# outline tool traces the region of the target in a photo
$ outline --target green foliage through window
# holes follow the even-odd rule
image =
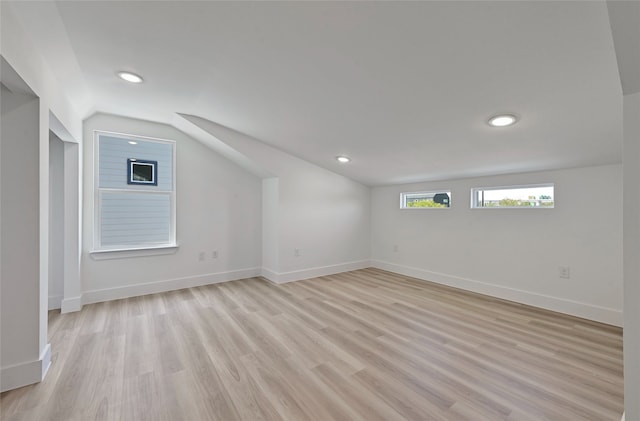
[[[407,207],[416,208],[443,208],[448,207],[443,204],[434,202],[432,199],[427,199],[423,200],[407,201],[406,205]]]
[[[433,191],[413,192],[401,193],[400,198],[400,209],[413,209],[436,208],[449,208],[451,205],[451,192],[448,190]]]

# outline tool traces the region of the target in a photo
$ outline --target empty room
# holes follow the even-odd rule
[[[299,420],[640,421],[640,1],[9,1],[0,2],[0,419],[4,421],[77,420]]]

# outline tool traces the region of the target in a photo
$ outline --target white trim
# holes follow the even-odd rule
[[[517,209],[547,209],[551,210],[555,209],[555,205],[553,206],[502,206],[490,207],[492,206],[478,207],[471,207],[471,210],[475,211],[476,210],[484,210],[489,209],[493,210],[500,209],[512,210]]]
[[[21,387],[40,382],[42,373],[42,362],[39,360],[35,360],[7,367],[0,368],[0,392],[3,392]]]
[[[424,280],[470,291],[554,311],[621,327],[623,323],[623,311],[570,300],[502,286],[465,278],[439,273],[379,260],[371,260],[372,266],[376,268]]]
[[[85,291],[82,297],[82,305],[126,298],[182,289],[224,282],[260,276],[260,268],[245,269],[192,276],[181,278],[157,281],[97,290]]]
[[[64,148],[64,273],[63,300],[65,295],[71,297],[81,295],[80,266],[82,237],[82,165],[82,144],[65,143]],[[59,308],[63,308],[61,302]]]
[[[58,138],[64,142],[76,144],[80,143],[70,134],[70,133],[64,125],[50,109],[49,111],[49,128]]]
[[[40,381],[44,379],[51,365],[51,344],[47,343],[45,347],[40,356],[41,368],[41,374]]]
[[[178,245],[171,245],[165,246],[139,248],[141,247],[131,249],[95,250],[88,252],[93,260],[105,260],[126,258],[151,256],[172,254],[176,253],[178,249]]]
[[[37,383],[43,380],[51,364],[51,347],[48,342],[43,350],[38,360],[26,362],[7,367],[0,368],[0,392],[2,392]]]
[[[555,187],[555,182],[548,182],[546,183],[541,183],[523,184],[507,185],[489,186],[485,186],[475,187],[471,189],[478,190],[493,190],[516,189],[534,188],[543,187]]]
[[[474,187],[470,189],[470,208],[472,209],[555,209],[555,183],[539,183],[537,184],[514,185],[506,186],[482,187]],[[546,187],[553,187],[554,191],[554,206],[502,206],[504,207],[496,206],[497,207],[478,206],[478,202],[476,199],[476,193],[480,191],[487,191],[513,189],[511,190],[522,189],[544,188]]]
[[[61,313],[66,313],[80,311],[82,308],[82,296],[75,296],[77,297],[63,298],[61,305]]]
[[[96,133],[104,134],[125,139],[136,140],[150,141],[158,143],[176,143],[176,140],[163,138],[140,135],[136,135],[125,133],[106,130],[94,129],[94,137]]]
[[[439,189],[441,190],[418,191],[404,192],[400,193],[400,210],[421,210],[444,209],[451,209],[452,205],[452,194],[451,189]],[[407,195],[434,195],[442,193],[446,193],[449,197],[449,205],[442,207],[407,207],[406,204]]]
[[[61,295],[55,295],[53,296],[49,296],[48,299],[48,310],[51,310],[60,309],[62,304],[63,296]]]
[[[106,192],[114,192],[124,194],[134,194],[139,193],[142,191],[140,190],[129,189],[111,188],[100,188],[101,191]],[[145,190],[145,194],[147,192],[151,193],[160,194],[168,194],[172,192],[171,190]]]
[[[263,277],[272,282],[278,284],[286,283],[323,276],[333,275],[339,273],[362,269],[370,267],[371,265],[369,260],[364,260],[360,261],[350,262],[332,265],[299,270],[281,273],[278,273],[272,270],[263,267],[261,273]]]
[[[280,283],[276,280],[278,280],[279,274],[276,272],[270,269],[263,267],[261,269],[261,276],[266,279],[274,283]]]

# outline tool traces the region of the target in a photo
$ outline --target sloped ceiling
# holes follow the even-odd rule
[[[607,3],[613,38],[615,45],[616,54],[623,93],[626,95],[640,92],[640,1],[622,1],[608,0]]]
[[[622,122],[621,90],[606,2],[190,2],[102,2],[67,1],[54,3],[65,32],[55,41],[36,40],[64,83],[70,83],[59,58],[70,51],[94,102],[93,110],[170,123],[177,113],[197,115],[253,137],[299,157],[368,184],[375,185],[614,163],[621,162]],[[10,5],[26,27],[42,28],[31,32],[36,39],[46,37],[47,18],[36,3],[20,2]],[[509,111],[521,116],[517,126],[495,129],[486,124],[489,115]],[[146,77],[144,83],[134,87],[115,78],[115,71],[131,70]],[[344,153],[353,159],[349,165],[339,165],[334,158]]]

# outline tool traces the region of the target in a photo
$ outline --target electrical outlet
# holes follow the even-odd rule
[[[205,253],[206,252],[203,251],[199,252],[198,259],[200,261],[204,261],[205,259]]]
[[[397,244],[396,244],[394,245],[393,246],[393,252],[398,252],[399,250],[399,248]]]
[[[558,266],[558,276],[561,278],[565,279],[569,279],[570,277],[570,267],[568,266]]]
[[[296,257],[300,257],[300,249],[296,248],[294,250],[294,256]]]
[[[212,257],[213,259],[217,259],[218,257],[218,252],[219,251],[215,250],[212,253]]]

